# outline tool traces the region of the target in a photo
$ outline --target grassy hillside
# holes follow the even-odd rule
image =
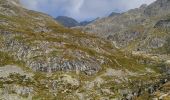
[[[126,98],[134,92],[140,95],[139,91],[146,92],[153,83],[158,82],[158,84],[163,77],[162,72],[163,67],[161,66],[162,62],[158,59],[152,59],[149,57],[141,55],[134,55],[129,51],[122,51],[115,47],[113,43],[100,37],[80,31],[80,30],[64,28],[49,16],[45,14],[25,9],[17,5],[14,5],[8,1],[9,5],[4,2],[0,2],[0,7],[7,9],[0,11],[0,73],[0,99],[6,99],[15,98],[18,100],[30,99],[37,100],[84,100],[117,99]],[[7,8],[1,5],[5,5],[12,6]],[[137,96],[132,96],[130,97],[137,98]]]

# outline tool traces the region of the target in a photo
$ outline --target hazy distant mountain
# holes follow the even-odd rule
[[[91,23],[92,22],[94,21],[84,21],[82,22],[81,23],[80,21],[79,26],[85,26]]]
[[[99,18],[96,18],[95,20],[89,21],[83,21],[79,23],[79,22],[74,19],[70,17],[64,16],[59,16],[56,18],[56,22],[57,21],[61,24],[66,27],[70,27],[81,26],[85,26],[95,21],[97,19]]]
[[[65,16],[59,16],[55,19],[64,26],[67,27],[74,27],[79,25],[79,21],[78,23],[75,19]]]
[[[83,21],[79,23],[79,26],[85,26],[89,24],[94,22],[100,18],[96,18],[96,19],[89,21]]]

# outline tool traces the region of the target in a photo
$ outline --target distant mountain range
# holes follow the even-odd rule
[[[70,17],[64,16],[59,16],[56,18],[54,19],[61,24],[66,27],[72,27],[81,26],[85,26],[93,22],[99,18],[96,18],[96,19],[89,21],[85,21],[79,22],[76,20]]]
[[[81,26],[85,26],[89,24],[94,22],[99,19],[99,17],[93,20],[89,21],[85,21],[79,22],[73,18],[66,16],[59,16],[56,18],[54,19],[62,25],[66,27],[72,27]],[[120,13],[113,12],[107,17],[111,17],[120,15]]]

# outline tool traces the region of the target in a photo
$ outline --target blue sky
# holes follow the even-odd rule
[[[130,9],[136,8],[143,4],[149,4],[156,0],[21,0],[22,3],[26,8],[42,12],[46,13],[54,17],[61,16],[61,15],[66,16],[68,16],[74,18],[79,21],[88,20],[90,20],[99,17],[103,17],[108,15],[112,12],[122,12],[126,11]]]

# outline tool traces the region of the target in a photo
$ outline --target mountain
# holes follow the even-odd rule
[[[78,23],[75,19],[69,17],[63,16],[58,16],[56,19],[59,23],[66,27],[74,27],[79,25],[79,21]]]
[[[116,16],[121,14],[119,13],[113,12],[108,16],[111,17]]]
[[[79,23],[79,26],[85,26],[89,24],[94,22],[100,18],[96,18],[96,19],[89,21],[83,21]]]
[[[94,21],[84,21],[80,22],[79,26],[85,26],[93,22]]]
[[[134,54],[127,50],[126,52],[119,48],[111,41],[99,36],[75,29],[66,28],[61,25],[49,15],[43,13],[25,9],[20,4],[18,0],[1,0],[0,3],[0,99],[5,100],[99,100],[124,99],[128,100],[135,99],[140,100],[151,99],[158,96],[152,94],[162,87],[167,88],[169,79],[168,72],[169,74],[169,61],[157,58],[155,56],[147,55]],[[167,20],[160,20],[154,27],[167,27]],[[166,92],[160,91],[164,93]]]
[[[143,5],[139,8],[133,9],[121,14],[118,16],[107,17],[96,21],[85,27],[82,27],[83,30],[90,33],[94,33],[99,36],[114,42],[117,46],[123,50],[133,51],[137,52],[141,52],[157,54],[163,54],[166,56],[169,51],[168,47],[170,34],[169,36],[169,28],[170,5],[170,1],[168,0],[158,0],[156,1],[150,5]]]
[[[83,21],[79,23],[79,22],[72,18],[65,16],[58,16],[55,20],[59,22],[61,24],[66,27],[72,27],[81,26],[85,26],[95,21],[97,19],[90,21]]]

